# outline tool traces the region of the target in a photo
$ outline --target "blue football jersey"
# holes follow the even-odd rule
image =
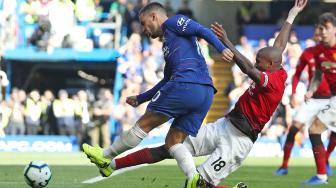
[[[164,56],[166,62],[164,70],[164,77],[158,84],[148,91],[137,96],[137,100],[142,103],[151,99],[157,91],[169,81],[192,83],[210,85],[215,89],[200,47],[197,40],[197,37],[203,38],[210,44],[215,47],[218,52],[220,53],[226,48],[222,43],[210,29],[205,27],[189,18],[183,15],[176,15],[169,18],[163,23],[162,28],[164,34],[162,38],[163,46],[162,48]]]
[[[224,50],[224,46],[221,42],[210,29],[206,28],[200,24],[185,16],[181,15],[177,15],[171,17],[163,23],[162,27],[164,34],[162,39],[163,45],[162,49],[166,63],[165,71],[165,75],[168,79],[180,82],[184,82],[204,84],[213,85],[207,66],[200,47],[197,40],[197,37],[203,38],[217,49],[220,54]]]

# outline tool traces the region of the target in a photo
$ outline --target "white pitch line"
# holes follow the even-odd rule
[[[105,177],[99,176],[83,181],[82,183],[86,184],[90,184],[94,183],[107,179],[111,178],[111,177],[119,175],[128,171],[130,171],[143,167],[148,165],[144,164],[143,165],[133,166],[134,167],[129,167],[122,169],[114,171],[109,177]]]

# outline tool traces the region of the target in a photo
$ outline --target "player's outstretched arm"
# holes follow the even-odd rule
[[[282,50],[283,51],[285,50],[288,40],[292,24],[297,15],[301,12],[306,5],[308,1],[309,0],[295,0],[295,4],[291,10],[290,10],[287,18],[285,23],[283,25],[278,36],[276,38],[273,46],[278,48]]]
[[[210,29],[205,27],[197,22],[183,15],[177,15],[175,16],[170,18],[165,24],[165,26],[178,35],[183,36],[196,36],[204,39],[214,47],[219,53],[223,53],[225,49],[225,47],[211,31]]]
[[[166,84],[168,82],[168,78],[167,80],[165,76],[161,81],[156,84],[153,88],[143,93],[136,96],[132,96],[127,98],[126,101],[129,104],[134,107],[138,107],[137,106],[152,99],[155,94],[160,90],[162,86]]]
[[[236,63],[242,71],[243,72],[246,74],[254,81],[258,84],[261,82],[261,75],[259,70],[255,68],[251,62],[243,55],[239,52],[228,38],[226,33],[224,29],[221,25],[216,22],[217,23],[212,24],[211,28],[212,30],[217,36],[229,49],[233,54],[234,55],[234,59]],[[222,56],[223,60],[226,61],[228,60],[228,57],[224,55]]]

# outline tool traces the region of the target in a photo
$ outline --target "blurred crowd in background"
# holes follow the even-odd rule
[[[50,90],[42,91],[35,90],[25,91],[19,88],[12,88],[10,98],[1,102],[0,111],[1,118],[0,135],[21,135],[25,134],[40,135],[70,135],[77,136],[80,143],[91,141],[92,145],[100,143],[104,147],[110,144],[110,136],[115,137],[120,131],[129,129],[146,109],[146,105],[142,105],[135,109],[126,103],[126,97],[139,94],[153,87],[163,76],[164,59],[161,49],[162,45],[159,40],[149,39],[141,33],[141,26],[138,20],[138,12],[149,0],[128,1],[124,0],[107,1],[99,0],[28,0],[24,1],[2,0],[0,16],[0,55],[7,49],[15,48],[20,44],[20,40],[26,40],[23,44],[40,50],[51,51],[55,48],[73,48],[83,50],[88,50],[94,48],[114,48],[115,33],[108,30],[87,30],[88,26],[93,23],[117,23],[116,19],[121,19],[120,38],[120,46],[118,50],[122,56],[118,59],[119,65],[117,70],[122,74],[124,79],[119,102],[115,102],[110,88],[103,88],[96,93],[83,90],[69,94],[65,88],[54,93]],[[303,96],[307,90],[308,76],[306,72],[302,76],[295,97],[291,97],[291,80],[303,49],[315,45],[315,41],[311,39],[300,41],[297,33],[292,32],[287,49],[284,55],[284,67],[288,73],[287,87],[282,101],[272,119],[261,135],[273,139],[277,139],[285,134],[292,121],[293,116],[303,100]],[[232,68],[233,82],[228,85],[224,91],[219,91],[216,95],[226,95],[230,98],[229,111],[240,96],[249,86],[250,80],[240,70],[237,66],[233,64]],[[252,41],[242,35],[236,47],[254,63],[257,50],[273,44],[274,38]],[[263,11],[253,11],[253,4],[249,3],[241,7],[237,13],[237,24],[260,23],[270,23],[270,19],[263,15]],[[170,2],[166,1],[165,5],[170,16],[179,13],[194,18],[193,13],[187,1],[183,1],[182,6],[177,11],[172,8]],[[207,41],[199,40],[210,71],[214,62],[210,56]],[[153,132],[152,135],[165,133],[168,129],[163,126]],[[109,130],[112,120],[116,122],[112,136]],[[18,32],[25,32],[26,39],[19,38]],[[284,20],[277,19],[278,24]],[[303,131],[302,138],[307,137]]]

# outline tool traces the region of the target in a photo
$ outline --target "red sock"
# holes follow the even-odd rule
[[[326,161],[328,164],[328,162],[330,155],[333,151],[336,145],[336,133],[332,132],[330,136],[329,143],[327,148],[326,157]]]
[[[292,126],[289,130],[285,143],[284,150],[283,162],[281,166],[281,168],[288,168],[288,164],[290,156],[291,156],[291,152],[294,144],[295,136],[299,130],[294,126]]]
[[[317,174],[326,174],[326,169],[325,156],[326,158],[325,154],[326,154],[325,150],[324,145],[321,145],[314,147],[313,150],[315,161],[317,169]]]
[[[121,158],[115,159],[116,167],[116,169],[124,168],[127,167],[134,166],[147,163],[153,163],[155,162],[153,157],[151,153],[149,148],[146,148],[142,149],[133,153],[129,154],[126,156]]]
[[[283,162],[281,166],[281,168],[288,168],[288,164],[291,153],[294,143],[295,142],[290,142],[292,143],[288,142],[287,144],[287,141],[284,147],[284,151]]]
[[[312,144],[315,161],[317,169],[317,174],[326,174],[326,151],[323,144],[321,139],[321,135],[319,134],[310,134],[309,136]]]

